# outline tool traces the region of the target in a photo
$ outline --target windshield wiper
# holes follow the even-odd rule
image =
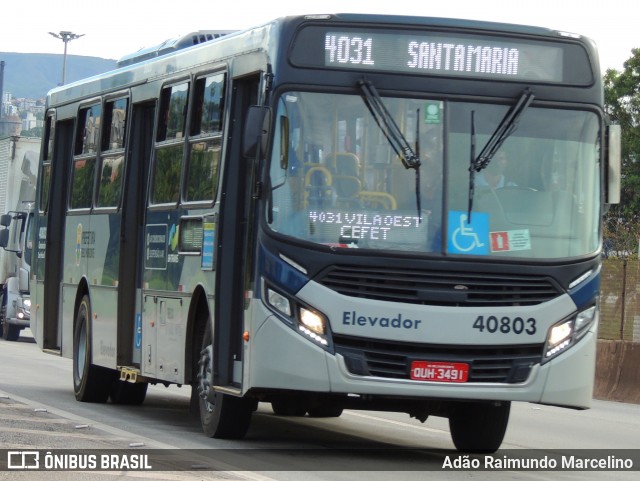
[[[416,173],[416,198],[418,213],[418,217],[421,222],[420,175],[420,167],[421,163],[418,156],[407,140],[383,102],[375,87],[370,81],[363,79],[358,84],[361,90],[363,99],[368,108],[385,137],[402,162],[406,169],[415,169]],[[416,147],[419,149],[419,144],[417,139]]]
[[[467,222],[471,223],[471,216],[475,183],[475,173],[481,171],[487,167],[495,154],[510,135],[517,129],[519,120],[522,115],[534,99],[534,95],[528,87],[523,92],[517,102],[505,115],[498,126],[477,157],[475,155],[476,144],[474,111],[471,112],[471,136],[469,192]]]
[[[390,144],[406,168],[418,168],[420,164],[419,159],[399,128],[390,113],[387,109],[377,91],[371,82],[366,80],[362,80],[358,83],[362,91],[364,101]]]

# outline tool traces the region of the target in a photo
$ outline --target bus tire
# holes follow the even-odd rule
[[[203,431],[208,437],[227,439],[242,439],[246,434],[250,424],[253,411],[253,401],[248,399],[217,392],[212,393],[213,387],[213,367],[214,357],[212,341],[211,323],[208,319],[202,338],[200,356],[195,368],[197,373],[197,385],[199,404],[200,419]]]
[[[83,402],[92,402],[105,403],[109,397],[112,384],[115,380],[116,372],[92,364],[90,315],[91,311],[88,295],[84,295],[77,311],[73,342],[73,375],[74,393],[77,400]]]
[[[488,454],[497,451],[502,443],[508,424],[511,402],[501,401],[503,402],[483,402],[461,403],[449,417],[450,430],[453,442],[457,450],[464,452]]]
[[[145,400],[148,387],[148,383],[146,382],[133,383],[126,381],[118,380],[113,381],[109,396],[112,403],[126,405],[141,405]]]

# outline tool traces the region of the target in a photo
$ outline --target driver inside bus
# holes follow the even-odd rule
[[[517,184],[507,179],[505,172],[508,165],[508,161],[506,153],[502,150],[497,151],[486,168],[477,174],[475,181],[476,187],[488,187],[494,190],[511,186],[516,186]]]

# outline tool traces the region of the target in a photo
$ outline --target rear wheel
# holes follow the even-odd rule
[[[449,423],[452,439],[455,446],[459,451],[477,453],[492,453],[498,450],[504,438],[508,424],[511,402],[481,402],[463,403],[449,416]]]
[[[116,379],[116,372],[99,366],[92,365],[90,318],[90,307],[89,298],[86,294],[82,299],[76,317],[76,322],[74,330],[73,355],[73,375],[74,393],[77,400],[84,402],[96,402],[103,403],[107,401],[112,385]]]
[[[204,432],[208,437],[231,439],[239,439],[244,437],[249,428],[254,404],[251,400],[217,392],[213,392],[213,371],[214,355],[212,341],[211,323],[209,319],[202,335],[200,356],[195,367],[197,374],[197,388],[199,400],[199,408],[201,424]]]

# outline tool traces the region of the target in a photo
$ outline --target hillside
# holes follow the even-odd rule
[[[30,98],[34,99],[43,98],[50,89],[57,86],[61,82],[63,58],[63,54],[40,54],[10,53],[0,52],[0,59],[5,62],[3,91],[11,93],[14,98]],[[117,61],[95,57],[67,55],[66,84],[77,80],[99,74],[115,68]]]

